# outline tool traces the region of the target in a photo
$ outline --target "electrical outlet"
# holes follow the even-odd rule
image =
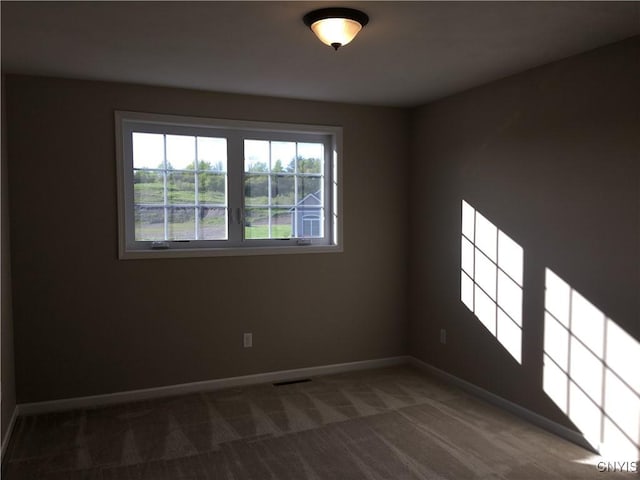
[[[244,333],[243,336],[243,342],[244,348],[250,348],[253,346],[252,343],[252,333]]]
[[[440,329],[440,343],[442,344],[446,344],[447,340],[447,334],[446,329]]]

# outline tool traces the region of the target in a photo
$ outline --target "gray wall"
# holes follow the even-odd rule
[[[0,260],[1,272],[0,285],[1,309],[0,313],[1,323],[0,327],[1,341],[1,373],[2,393],[0,423],[0,440],[4,439],[16,404],[14,366],[14,353],[12,303],[12,292],[9,233],[9,218],[6,134],[7,130],[7,125],[5,113],[5,78],[3,74],[2,81],[1,158],[0,162],[0,203],[0,219],[1,223],[0,228]]]
[[[544,269],[548,266],[634,337],[640,339],[640,134],[640,38],[625,41],[498,81],[414,110],[412,119],[405,110],[210,93],[105,83],[11,76],[7,80],[16,366],[18,401],[29,402],[103,393],[409,353],[561,423],[572,425],[542,391]],[[113,111],[117,109],[254,120],[344,125],[344,185],[345,253],[339,254],[119,261],[117,257],[116,204]],[[523,365],[516,364],[459,300],[460,238],[460,200],[470,202],[525,249],[525,277]],[[243,350],[241,338],[244,331],[254,332],[254,349]],[[448,344],[438,344],[439,328],[448,329]],[[302,318],[294,313],[302,308],[309,313]]]
[[[19,76],[7,76],[11,202],[11,217],[17,393],[19,402],[32,402],[136,389],[271,371],[400,355],[406,353],[407,303],[407,207],[408,111],[400,109],[367,107],[125,85]],[[119,261],[117,255],[116,187],[114,145],[114,109],[264,121],[339,125],[344,127],[343,187],[344,195],[344,253],[269,256]],[[254,333],[254,348],[242,349],[242,332]]]
[[[450,97],[418,109],[413,117],[411,179],[411,261],[410,353],[438,367],[566,425],[571,425],[542,391],[542,353],[545,267],[550,268],[632,336],[640,339],[640,117],[640,36],[629,40],[560,61]],[[524,248],[525,262],[523,365],[519,366],[460,301],[460,200],[465,199]],[[441,345],[438,338],[440,327],[448,330],[448,344]]]

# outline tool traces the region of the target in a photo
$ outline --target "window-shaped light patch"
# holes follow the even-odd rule
[[[511,355],[516,361],[521,362],[522,326],[523,249],[508,236],[494,225],[484,216],[466,202],[462,200],[461,271],[461,300],[467,307]]]
[[[640,453],[640,346],[639,342],[550,270],[546,269],[545,285],[544,359],[543,382],[544,391],[569,418],[592,445],[608,458],[621,460],[636,458]]]

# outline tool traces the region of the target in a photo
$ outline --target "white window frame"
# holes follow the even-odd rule
[[[342,252],[342,200],[341,177],[342,127],[217,119],[120,111],[115,111],[115,118],[118,201],[119,259],[195,257]],[[228,184],[227,191],[229,240],[198,240],[161,242],[163,248],[158,248],[158,242],[135,241],[132,134],[138,132],[193,135],[223,137],[227,139],[227,166]],[[243,168],[244,163],[243,144],[244,139],[260,140],[310,142],[323,142],[325,146],[324,171],[324,197],[325,221],[323,238],[261,239],[244,239]]]

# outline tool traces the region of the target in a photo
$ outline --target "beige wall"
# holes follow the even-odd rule
[[[411,204],[412,212],[410,354],[566,425],[571,425],[542,391],[542,353],[545,267],[551,269],[636,339],[640,339],[640,64],[640,36],[635,38],[542,67],[447,98],[417,110],[413,119]],[[460,203],[464,198],[524,248],[524,302],[523,363],[520,367],[460,302]],[[448,330],[448,343],[442,346],[438,340],[440,327]]]
[[[367,107],[91,82],[12,76],[7,77],[7,107],[11,169],[11,218],[17,390],[19,402],[31,402],[105,393],[279,370],[400,355],[406,352],[407,211],[408,111],[400,109]],[[114,146],[114,109],[249,120],[338,125],[344,127],[343,187],[344,197],[344,253],[123,261],[117,259],[116,188]],[[242,332],[254,333],[254,348],[242,349]]]
[[[501,80],[408,112],[404,110],[211,93],[116,84],[10,76],[7,83],[11,201],[11,220],[17,389],[19,402],[42,401],[409,353],[567,426],[571,424],[541,390],[545,267],[552,269],[635,338],[640,338],[640,117],[640,39],[635,38]],[[115,109],[254,120],[343,125],[345,250],[342,254],[118,261],[113,113]],[[460,238],[460,201],[466,199],[525,249],[525,275],[523,365],[516,364],[459,300]],[[244,331],[254,332],[254,349],[241,348]],[[447,328],[448,344],[438,343],[439,328]]]
[[[0,327],[1,343],[0,347],[1,357],[1,382],[2,386],[0,426],[0,440],[4,440],[16,403],[14,367],[13,321],[12,314],[12,290],[10,258],[9,225],[8,187],[7,164],[6,118],[5,113],[5,78],[3,74],[2,79],[2,99],[1,140],[0,181],[1,223],[0,228],[1,240],[0,256],[1,275],[0,282],[1,312],[1,323]]]

